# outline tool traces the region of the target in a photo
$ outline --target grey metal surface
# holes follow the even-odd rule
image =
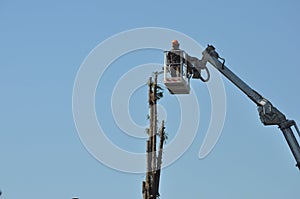
[[[259,106],[262,106],[266,104],[267,102],[267,100],[250,87],[242,80],[236,75],[228,68],[224,65],[215,57],[210,56],[208,52],[206,50],[204,51],[203,52],[203,56],[202,60],[203,60],[210,63],[212,65],[220,72],[229,80],[234,84],[242,91],[255,103]]]
[[[206,66],[207,62],[208,62],[227,78],[229,80],[243,92],[258,106],[258,110],[261,122],[265,125],[277,125],[281,129],[295,159],[297,163],[296,165],[300,170],[300,147],[291,127],[294,126],[300,138],[300,133],[298,128],[296,124],[293,120],[287,120],[285,115],[272,105],[271,102],[266,99],[261,95],[249,86],[229,69],[224,65],[226,59],[220,58],[218,54],[213,46],[208,45],[208,47],[202,52],[203,58],[198,62]],[[219,59],[223,60],[223,63],[219,61]]]
[[[295,157],[297,163],[296,165],[300,170],[300,148],[295,136],[293,133],[291,128],[290,127],[288,128],[281,129],[288,144],[294,157]]]

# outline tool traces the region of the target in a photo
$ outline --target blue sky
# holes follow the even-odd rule
[[[104,166],[89,154],[82,144],[76,131],[72,113],[72,94],[75,78],[81,64],[90,51],[110,36],[133,28],[150,27],[170,28],[188,35],[202,45],[213,44],[221,55],[226,58],[227,65],[251,86],[265,96],[289,118],[300,122],[299,67],[298,59],[300,42],[299,13],[300,3],[294,0],[280,1],[162,1],[56,1],[34,1],[0,0],[0,61],[1,73],[0,84],[1,96],[0,155],[1,159],[0,174],[0,188],[3,193],[0,198],[10,199],[21,198],[82,198],[141,198],[141,183],[146,175],[123,173]],[[296,198],[299,194],[299,172],[295,166],[295,161],[280,131],[275,127],[265,127],[260,123],[255,105],[228,81],[224,79],[227,97],[227,110],[225,124],[219,141],[209,156],[200,160],[197,155],[209,122],[209,95],[204,83],[192,82],[201,106],[201,120],[198,134],[188,151],[176,162],[163,170],[160,191],[162,199],[171,198],[254,198],[263,199]],[[157,51],[141,51],[116,61],[106,76],[108,85],[125,71],[137,64],[156,62],[162,61]],[[134,94],[130,104],[133,119],[143,125],[147,124],[146,86]],[[104,112],[105,104],[96,104],[99,120],[109,130],[118,132],[110,113]],[[135,147],[127,146],[129,150],[144,151],[145,139],[135,140]],[[124,147],[132,142],[127,136],[125,141],[112,134],[111,139]],[[100,92],[112,93],[110,86],[98,86],[96,99],[102,98]],[[176,105],[175,100],[165,92],[166,96],[160,104]],[[171,140],[177,124],[167,122],[167,129]],[[175,111],[167,114],[177,115]],[[119,67],[123,67],[120,73]]]

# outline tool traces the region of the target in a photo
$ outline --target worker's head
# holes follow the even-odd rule
[[[179,49],[179,45],[180,45],[178,41],[179,40],[172,40],[172,49]]]

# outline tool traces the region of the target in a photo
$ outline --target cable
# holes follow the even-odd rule
[[[200,72],[200,79],[204,82],[208,82],[210,78],[210,73],[207,67],[206,67],[202,70],[205,70],[207,75],[207,77],[205,80],[201,75],[201,73],[202,69]]]

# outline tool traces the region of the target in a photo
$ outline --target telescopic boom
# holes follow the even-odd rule
[[[208,61],[213,67],[214,67],[244,93],[257,105],[260,118],[261,122],[265,125],[277,125],[282,132],[287,142],[296,161],[296,165],[300,170],[300,148],[292,128],[293,126],[300,138],[300,133],[298,128],[294,120],[288,120],[285,115],[272,105],[271,102],[254,90],[224,65],[225,60],[219,56],[215,49],[212,45],[208,45],[208,46],[202,53],[203,56],[201,60],[198,61],[198,66],[201,68],[205,68]]]

